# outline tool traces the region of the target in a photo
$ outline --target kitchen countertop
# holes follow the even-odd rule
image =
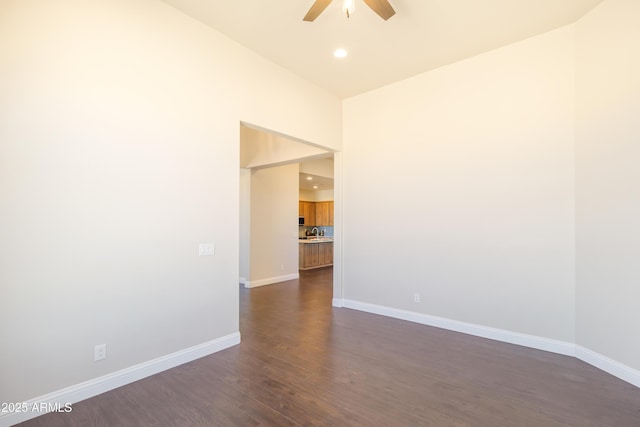
[[[335,240],[331,237],[319,237],[319,238],[299,239],[299,243],[305,244],[320,243],[330,243],[334,241]]]

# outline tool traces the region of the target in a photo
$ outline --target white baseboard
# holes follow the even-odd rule
[[[239,282],[242,286],[243,285],[247,282],[246,278],[242,277],[239,278]]]
[[[566,342],[489,327],[453,320],[445,318],[392,308],[345,299],[343,301],[344,307],[395,318],[472,335],[495,340],[571,356],[575,356],[575,345]]]
[[[299,273],[295,273],[291,274],[279,276],[263,279],[258,280],[250,281],[245,280],[243,284],[245,288],[251,288],[268,285],[285,281],[299,279]]]
[[[621,363],[581,346],[576,345],[576,357],[581,360],[612,375],[640,388],[640,371],[634,369]]]
[[[332,302],[332,306],[335,307],[341,308],[344,307],[344,300],[340,298],[333,298]]]
[[[197,359],[220,351],[240,343],[241,339],[240,332],[232,334],[145,362],[78,384],[23,402],[28,411],[24,412],[0,413],[0,427],[8,427],[44,414],[57,407],[64,408],[65,404],[72,404],[98,395],[133,382]]]
[[[333,299],[333,307],[343,307],[431,326],[527,347],[575,357],[585,362],[633,385],[640,388],[640,371],[634,369],[614,360],[590,350],[572,343],[500,329],[473,324],[440,317],[346,299]]]

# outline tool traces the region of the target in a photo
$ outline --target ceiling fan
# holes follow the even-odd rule
[[[387,0],[363,0],[367,5],[385,21],[392,17],[396,12]],[[304,21],[311,22],[315,20],[326,8],[333,0],[316,0],[303,19]],[[353,0],[344,0],[343,8],[348,18],[353,11]]]

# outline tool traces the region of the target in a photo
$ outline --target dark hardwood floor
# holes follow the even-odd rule
[[[640,427],[640,390],[576,359],[347,309],[332,309],[331,268],[302,272],[300,280],[240,291],[242,344],[237,346],[73,405],[73,412],[48,414],[23,424],[27,426],[277,426],[300,425],[340,426],[613,426]]]

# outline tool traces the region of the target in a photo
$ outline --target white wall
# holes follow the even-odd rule
[[[250,287],[262,284],[268,284],[297,277],[298,271],[298,164],[251,171],[251,180],[250,272],[248,278]]]
[[[326,201],[334,201],[334,190],[332,189],[330,190],[300,190],[299,195],[299,199],[303,201],[317,202]]]
[[[230,334],[238,332],[239,174],[239,122],[253,123],[333,149],[341,149],[341,101],[275,65],[163,3],[151,0],[61,0],[53,2],[30,0],[7,0],[0,2],[0,224],[0,342],[0,402],[19,402]],[[215,242],[215,257],[197,257],[199,242]],[[108,344],[108,359],[97,363],[93,361],[94,344]]]
[[[250,277],[250,251],[251,237],[250,233],[251,229],[251,169],[240,168],[240,203],[239,230],[240,234],[239,245],[239,279],[242,284]]]
[[[577,86],[576,199],[577,344],[640,370],[640,342],[638,338],[640,287],[640,168],[637,163],[640,158],[640,27],[640,2],[633,0],[607,0],[582,19],[577,26]]]
[[[444,317],[455,320],[569,342],[574,340],[574,70],[573,27],[567,27],[349,99],[344,102],[343,203],[344,238],[343,245],[344,295],[346,299]],[[413,293],[421,293],[421,303],[413,303]]]
[[[261,130],[258,130],[242,125],[240,129],[241,150],[240,151],[240,166],[246,168],[252,168],[252,169],[278,166],[296,161],[303,158],[326,155],[327,150],[320,148],[287,138],[283,136]]]

